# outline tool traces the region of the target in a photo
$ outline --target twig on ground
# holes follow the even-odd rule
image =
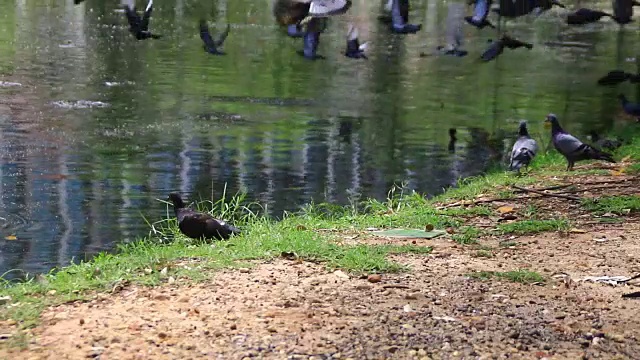
[[[530,192],[542,195],[542,196],[555,197],[562,198],[570,200],[578,201],[581,199],[578,197],[551,193],[547,193],[537,190],[533,189],[529,189],[517,186],[518,185],[511,185],[515,188],[526,192]]]
[[[592,190],[606,189],[617,188],[623,188],[634,187],[638,185],[636,184],[626,184],[620,185],[615,183],[608,186],[598,186],[580,189],[561,191],[554,194],[566,194],[571,193],[584,192]]]
[[[403,289],[410,289],[410,287],[405,285],[393,284],[389,284],[387,285],[383,285],[383,288],[386,289],[392,288]]]
[[[539,191],[552,190],[556,190],[565,188],[576,185],[576,184],[571,183],[569,184],[565,184],[561,185],[551,186],[543,188],[540,188],[534,189]],[[521,190],[516,190],[518,191],[514,191],[514,193],[522,193],[527,191]]]

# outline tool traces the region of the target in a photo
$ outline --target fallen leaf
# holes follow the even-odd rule
[[[499,213],[504,214],[509,213],[514,211],[514,207],[512,206],[502,206],[497,209],[497,210]]]
[[[297,225],[296,227],[296,231],[297,230],[303,231],[308,229],[303,225]]]
[[[615,176],[620,176],[624,175],[625,168],[622,168],[618,171],[614,170],[610,170],[610,175]]]
[[[629,155],[620,160],[620,162],[626,162],[630,160],[631,158],[631,156]]]
[[[11,241],[17,240],[17,237],[14,235],[9,235],[5,237],[6,240]]]
[[[585,233],[588,231],[581,229],[576,228],[572,228],[568,231],[571,233]]]

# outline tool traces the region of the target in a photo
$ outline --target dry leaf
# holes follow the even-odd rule
[[[512,206],[501,206],[496,210],[502,214],[504,214],[509,213],[514,211],[514,207]]]
[[[610,175],[615,176],[620,176],[624,175],[624,168],[620,169],[619,171],[613,170],[610,171]]]
[[[568,231],[571,233],[585,233],[588,231],[580,229],[577,228],[573,228]]]
[[[5,240],[14,241],[12,240],[17,240],[17,237],[14,235],[9,235],[5,237]]]
[[[631,158],[631,156],[629,155],[620,160],[620,162],[626,162],[630,160]]]

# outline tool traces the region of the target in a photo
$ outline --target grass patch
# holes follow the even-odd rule
[[[475,227],[468,226],[466,227],[460,228],[456,234],[452,235],[452,239],[458,243],[463,245],[476,244],[478,239],[482,234],[481,230]]]
[[[491,258],[494,256],[492,252],[488,250],[478,250],[471,256],[478,258]]]
[[[538,283],[542,283],[546,280],[543,276],[536,272],[524,269],[519,269],[519,270],[504,272],[485,271],[475,272],[467,275],[472,278],[484,280],[488,280],[493,278],[497,278],[519,283],[527,284]]]
[[[499,224],[497,227],[498,232],[502,234],[508,234],[523,235],[551,231],[561,231],[569,229],[569,221],[562,219],[552,219],[550,220],[527,220],[519,221],[503,224]]]
[[[610,213],[622,215],[640,211],[640,196],[636,195],[630,195],[626,196],[618,196],[602,197],[598,199],[589,199],[583,200],[582,204],[586,209],[599,215]]]

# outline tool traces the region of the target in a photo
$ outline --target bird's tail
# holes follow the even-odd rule
[[[525,148],[521,148],[516,156],[512,158],[509,168],[510,171],[519,171],[522,166],[528,166],[533,159],[534,155],[529,149]]]
[[[583,144],[585,147],[583,151],[589,156],[589,158],[596,160],[601,160],[606,161],[612,163],[616,163],[616,162],[611,154],[605,152],[586,144]]]

